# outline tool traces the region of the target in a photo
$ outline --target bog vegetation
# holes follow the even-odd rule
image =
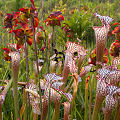
[[[0,72],[0,120],[67,120],[120,120],[120,67],[120,60],[119,56],[120,50],[120,4],[119,0],[85,0],[87,1],[81,0],[46,0],[48,1],[40,0],[1,0],[0,5]]]

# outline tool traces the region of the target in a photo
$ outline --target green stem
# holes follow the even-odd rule
[[[51,28],[53,29],[52,34],[52,50],[51,52],[52,54],[55,46],[54,33],[54,26]]]
[[[28,62],[28,55],[27,42],[26,35],[25,37],[25,53],[26,67],[26,71],[27,75],[26,73],[27,83],[27,88],[29,88],[29,75]],[[28,114],[27,119],[30,120],[30,103],[29,94],[27,95],[28,97],[27,110]]]
[[[75,107],[74,108],[75,104],[75,101],[78,87],[78,80],[77,73],[73,73],[72,75],[74,80],[75,88],[74,87],[73,97],[71,105],[71,118],[73,118],[74,109]]]
[[[27,83],[27,87],[29,84],[29,76],[28,63],[28,55],[27,44],[27,40],[25,35],[25,53],[26,65],[26,69],[27,75],[26,73]]]
[[[72,85],[74,81],[74,80],[73,78],[65,89],[65,92],[68,93],[71,88]]]
[[[88,109],[88,81],[86,79],[85,86],[85,109],[84,120],[87,120],[87,115],[88,111],[87,113]]]
[[[93,82],[93,78],[94,74],[92,75],[91,84],[90,92],[89,105],[89,120],[91,120],[91,111],[92,99],[92,94]]]
[[[46,53],[46,58],[47,64],[48,72],[49,74],[49,67],[48,54],[48,48],[46,38],[46,32],[44,32],[45,37],[44,41]]]

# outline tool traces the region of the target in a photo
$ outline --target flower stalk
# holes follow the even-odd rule
[[[55,46],[55,39],[54,41],[55,37],[55,33],[53,32],[55,32],[54,27],[53,25],[52,30],[53,30],[52,33],[52,52],[51,52],[52,54]]]
[[[85,109],[84,120],[87,120],[87,116],[88,106],[88,85],[89,75],[86,79],[85,84]]]
[[[91,83],[90,92],[89,105],[89,120],[91,120],[91,111],[92,99],[92,94],[93,82],[93,76],[95,75],[92,75]]]
[[[29,87],[29,74],[28,61],[28,54],[27,43],[27,39],[25,34],[25,53],[26,67],[26,73],[27,83],[27,87]],[[27,108],[29,115],[29,116],[27,116],[30,120],[30,106],[29,93],[28,95],[28,104],[27,102],[28,110]]]
[[[37,49],[35,37],[35,33],[34,20],[34,16],[32,16],[33,22],[33,37],[35,49],[36,62],[37,68],[37,73],[39,74],[38,60],[37,51]],[[42,102],[41,93],[41,89],[40,80],[39,82],[39,88],[40,102],[40,109],[42,113]],[[39,76],[37,81],[36,79],[36,85],[39,79]],[[41,116],[41,118],[42,118],[42,117]]]
[[[48,54],[48,48],[46,38],[46,32],[44,32],[45,36],[44,42],[45,46],[46,54],[46,58],[47,64],[48,72],[49,74],[49,67]]]

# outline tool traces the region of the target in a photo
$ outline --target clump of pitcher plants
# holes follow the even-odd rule
[[[39,120],[37,119],[46,120],[46,119],[59,120],[62,115],[62,119],[66,120],[75,119],[79,119],[76,117],[80,115],[81,119],[84,115],[84,120],[88,120],[88,112],[89,114],[89,120],[97,120],[99,114],[103,114],[105,120],[110,120],[112,113],[115,107],[115,120],[120,120],[120,90],[119,86],[120,78],[120,72],[119,68],[120,60],[119,56],[120,48],[120,23],[115,23],[111,26],[112,18],[108,16],[104,16],[94,13],[94,16],[100,19],[102,23],[102,26],[94,26],[93,29],[95,33],[96,43],[96,48],[93,49],[91,53],[82,44],[81,40],[78,37],[78,42],[67,41],[64,46],[60,47],[60,50],[57,46],[56,39],[56,30],[58,25],[63,31],[67,37],[74,38],[74,34],[70,27],[66,22],[62,23],[64,17],[61,11],[55,11],[51,13],[43,23],[43,26],[47,25],[47,27],[39,26],[39,16],[33,0],[30,0],[31,4],[30,8],[28,7],[20,8],[18,12],[7,13],[4,19],[4,28],[10,29],[9,33],[12,34],[12,43],[8,43],[6,48],[2,48],[3,54],[3,58],[5,61],[9,61],[8,63],[12,71],[11,77],[12,76],[11,80],[4,80],[5,86],[0,86],[1,93],[0,94],[0,120],[2,119],[2,106],[4,103],[7,93],[12,85],[13,89],[14,113],[12,119],[18,120],[30,120],[32,115],[33,120]],[[115,35],[115,41],[111,44],[110,48],[106,48],[106,43],[107,37],[111,27],[114,27],[112,34]],[[78,95],[83,93],[80,91],[84,91],[84,98],[81,97],[83,101],[85,101],[83,105],[79,105],[76,103],[82,101],[78,99]],[[49,25],[52,28],[50,33],[46,30]],[[24,73],[24,79],[22,82],[20,75]],[[94,89],[96,95],[94,97],[92,93]],[[85,114],[81,116],[81,111]],[[19,98],[21,93],[23,97]],[[89,113],[88,110],[88,105],[89,107]],[[23,68],[25,69],[23,72]]]

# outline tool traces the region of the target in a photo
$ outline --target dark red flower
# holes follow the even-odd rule
[[[96,49],[95,49],[91,52],[88,64],[91,64],[96,65]],[[107,63],[108,59],[107,57],[108,53],[108,51],[106,47],[104,50],[103,61],[103,63]]]
[[[111,26],[120,25],[120,23],[116,23],[118,22],[115,23]]]
[[[34,18],[34,28],[38,27],[39,22],[38,15],[38,11],[37,13],[36,8],[34,4],[34,0],[30,0],[32,4],[31,3],[30,13],[32,20],[32,24],[33,22],[33,16]],[[32,26],[31,25],[31,27],[32,27]]]
[[[10,61],[11,60],[11,56],[10,58],[9,53],[12,51],[8,48],[3,48],[4,52],[3,54],[4,58],[6,61]]]
[[[30,9],[32,13],[34,13],[36,9],[34,4],[34,0],[30,0],[32,4]]]
[[[120,25],[116,27],[115,28],[112,32],[112,34],[117,34],[115,33],[119,34],[120,32]]]
[[[38,27],[39,23],[39,19],[36,17],[34,17],[34,28]],[[31,23],[33,24],[33,18]],[[33,28],[32,24],[31,27],[32,28]]]
[[[30,18],[32,22],[33,24],[33,16],[34,18],[34,27],[36,28],[37,27],[39,23],[39,19],[37,18],[38,14],[35,10],[36,10],[35,5],[34,7],[34,2],[35,1],[31,0],[32,3],[31,8],[26,7],[18,9],[20,10],[20,14],[18,18],[18,20],[21,25],[21,26],[25,28],[27,25],[29,21]],[[32,24],[31,27],[32,29]]]
[[[7,46],[9,48],[3,48],[4,52],[3,54],[4,58],[6,61],[10,61],[11,59],[10,55],[9,55],[12,51],[16,51],[17,49],[16,48],[16,44],[14,44],[8,43]]]
[[[66,36],[70,38],[73,38],[74,35],[69,25],[65,23],[64,22],[64,26],[62,28],[65,33]]]
[[[57,26],[55,25],[60,26],[61,26],[61,23],[60,22],[65,19],[64,18],[61,14],[63,13],[60,11],[57,12],[54,12],[49,15],[51,16],[47,16],[49,17],[45,20],[45,23],[47,23],[47,25],[53,26]]]
[[[40,50],[40,51],[44,51],[46,47],[44,45]]]
[[[15,33],[15,37],[18,42],[17,45],[17,49],[21,48],[25,42],[25,38],[26,39],[28,44],[31,45],[32,45],[33,41],[33,37],[32,39],[33,33],[33,29],[31,29],[27,27],[28,28],[23,29],[25,28],[14,30],[12,31]]]
[[[10,28],[11,31],[12,29],[12,28],[17,26],[18,22],[17,17],[19,14],[19,12],[13,13],[15,12],[11,13],[7,13],[4,19],[4,28]]]
[[[30,8],[26,7],[22,8],[19,9],[20,13],[20,16],[19,14],[18,20],[22,27],[28,23],[30,21],[28,20],[30,17]]]
[[[6,61],[10,61],[11,59],[10,53],[16,51],[20,52],[20,49],[17,49],[17,44],[13,44],[9,43],[7,44],[7,48],[3,48],[4,52],[3,54],[4,58]]]
[[[120,42],[117,40],[111,44],[110,49],[110,55],[116,57],[118,57],[120,52]]]

